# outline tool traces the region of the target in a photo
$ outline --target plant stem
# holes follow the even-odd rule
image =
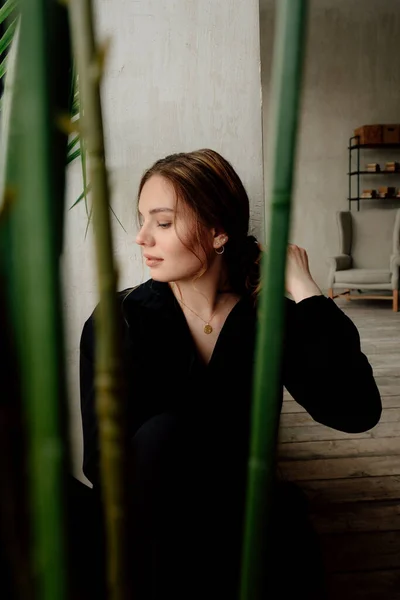
[[[62,216],[64,209],[64,186],[67,137],[55,128],[57,112],[65,112],[67,106],[70,51],[68,41],[68,22],[66,10],[60,4],[46,0],[20,0],[21,24],[16,83],[13,99],[13,117],[6,185],[13,192],[14,200],[10,207],[11,261],[10,277],[11,287],[10,302],[17,339],[17,350],[27,431],[27,448],[30,510],[36,597],[42,600],[63,600],[67,595],[64,526],[64,481],[67,463],[64,438],[66,410],[63,331],[61,314],[59,264],[62,240]]]
[[[301,77],[307,0],[281,0],[277,5],[277,22],[275,37],[272,85],[273,95],[269,124],[270,156],[271,171],[268,181],[270,186],[265,203],[265,209],[271,205],[271,214],[267,256],[262,261],[262,287],[259,308],[254,381],[251,437],[248,473],[248,483],[242,563],[241,600],[260,600],[265,597],[264,592],[265,572],[269,569],[268,560],[273,551],[269,537],[271,530],[271,502],[274,489],[276,436],[278,424],[279,384],[284,316],[285,273],[290,215],[293,174],[297,128],[297,118],[301,87]]]
[[[110,194],[106,167],[100,94],[101,68],[100,54],[95,44],[92,4],[91,0],[70,0],[70,11],[81,102],[82,139],[88,158],[92,199],[97,273],[100,301],[96,323],[96,405],[99,424],[100,448],[100,466],[105,513],[108,550],[108,582],[111,600],[128,600],[129,594],[127,554],[127,481],[125,476],[127,455],[124,411],[125,407],[122,365],[120,321],[118,314],[116,291],[117,287],[117,277],[113,257],[112,235],[109,214],[109,204]]]

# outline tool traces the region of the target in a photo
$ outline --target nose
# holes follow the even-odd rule
[[[151,235],[144,226],[142,226],[137,234],[135,242],[140,246],[149,246],[153,245],[154,241],[152,236]]]

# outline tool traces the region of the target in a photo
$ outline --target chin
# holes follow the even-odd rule
[[[182,282],[193,281],[196,277],[198,273],[197,271],[191,271],[183,273],[182,272],[178,273],[168,272],[163,273],[160,269],[156,268],[150,270],[151,278],[156,281],[167,283],[177,283]]]
[[[160,272],[160,269],[156,268],[151,268],[150,271],[150,275],[151,277],[154,281],[165,282],[165,283],[173,281],[174,279],[166,273],[164,273]]]

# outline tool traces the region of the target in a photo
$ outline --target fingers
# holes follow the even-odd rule
[[[300,247],[297,245],[289,243],[288,246],[288,251],[294,254],[299,254],[303,257],[304,257],[308,260],[307,252],[306,251],[304,248]]]
[[[288,259],[289,261],[302,264],[306,270],[309,270],[309,262],[307,253],[305,249],[294,244],[288,244]]]
[[[291,249],[297,251],[301,251],[306,252],[306,250],[304,248],[300,247],[297,245],[290,243],[289,242],[288,247]]]

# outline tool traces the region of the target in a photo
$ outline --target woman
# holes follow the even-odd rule
[[[238,583],[248,447],[260,254],[260,247],[253,236],[249,236],[249,201],[242,182],[230,164],[216,152],[208,149],[169,156],[155,163],[144,175],[139,187],[138,208],[141,225],[137,237],[152,278],[135,289],[119,294],[125,333],[124,342],[128,391],[129,429],[132,442],[132,477],[136,526],[132,536],[134,578],[141,598],[183,597],[188,598],[235,598]],[[348,433],[369,430],[380,420],[381,401],[368,360],[361,351],[358,330],[331,299],[324,297],[310,274],[306,251],[291,244],[288,251],[286,288],[293,300],[285,298],[286,316],[281,382],[316,421]],[[98,490],[98,442],[93,389],[93,314],[84,325],[81,342],[81,399],[84,439],[84,472]],[[301,579],[306,564],[304,538],[292,566],[285,564],[290,573],[296,561],[303,566],[296,571]],[[294,554],[292,540],[286,539],[280,551]],[[277,509],[286,504],[277,490]],[[299,505],[291,505],[283,522]],[[272,569],[278,572],[280,557]]]

